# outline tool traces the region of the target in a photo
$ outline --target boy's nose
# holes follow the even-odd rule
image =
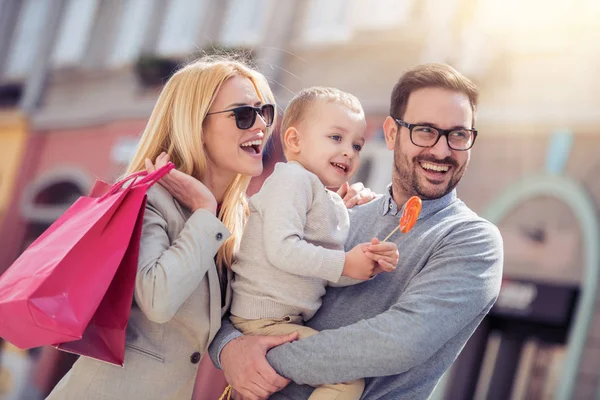
[[[347,146],[344,146],[342,152],[343,156],[350,158],[352,157],[353,153],[353,146],[351,145]]]

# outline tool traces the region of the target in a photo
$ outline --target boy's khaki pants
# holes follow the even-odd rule
[[[274,336],[283,335],[294,332],[299,332],[299,339],[306,338],[319,332],[303,325],[302,317],[298,316],[286,316],[283,318],[270,319],[248,320],[231,315],[230,319],[234,326],[245,335]],[[359,400],[364,389],[364,380],[361,379],[346,383],[331,384],[321,385],[315,388],[308,400]]]

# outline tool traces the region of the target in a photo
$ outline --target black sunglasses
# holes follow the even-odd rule
[[[233,112],[235,117],[237,128],[243,130],[250,129],[255,123],[257,115],[260,115],[268,128],[273,124],[275,108],[273,104],[265,104],[260,107],[255,107],[247,105],[221,111],[209,113],[206,116],[210,115],[228,112]]]

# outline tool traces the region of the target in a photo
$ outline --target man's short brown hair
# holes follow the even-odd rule
[[[301,90],[291,101],[286,109],[283,117],[280,131],[282,145],[285,146],[283,136],[288,128],[295,126],[303,120],[309,113],[311,108],[317,101],[321,100],[327,102],[340,104],[346,107],[350,110],[357,113],[364,114],[362,106],[359,100],[353,95],[336,88],[315,86]]]
[[[468,96],[473,113],[473,129],[478,101],[478,89],[474,83],[453,68],[446,64],[432,63],[417,66],[402,75],[394,87],[391,95],[390,116],[397,118],[403,118],[405,113],[409,97],[411,93],[419,89],[432,87],[445,89],[462,93]]]

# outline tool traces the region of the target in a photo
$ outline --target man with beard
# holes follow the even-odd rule
[[[471,211],[457,196],[455,188],[466,171],[477,134],[474,125],[478,93],[475,85],[451,67],[442,63],[417,66],[403,75],[392,91],[390,113],[383,126],[387,148],[394,151],[393,179],[387,193],[373,201],[350,211],[350,235],[346,244],[348,249],[373,237],[383,238],[395,228],[404,203],[412,196],[419,196],[423,201],[422,211],[414,228],[408,234],[392,236],[401,254],[396,272],[378,275],[365,283],[345,288],[329,288],[319,311],[307,324],[321,332],[307,339],[278,345],[295,337],[290,336],[275,338],[241,336],[228,325],[223,328],[211,346],[211,356],[216,364],[222,366],[229,382],[244,399],[265,398],[274,393],[271,399],[307,399],[313,386],[367,378],[363,399],[427,399],[439,379],[456,358],[468,339],[495,302],[500,288],[503,258],[502,240],[497,228]],[[278,392],[288,381],[283,376],[295,382]]]

